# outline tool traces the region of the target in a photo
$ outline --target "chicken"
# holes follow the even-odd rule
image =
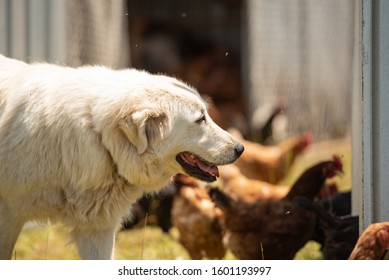
[[[218,189],[211,189],[211,198],[215,203],[224,213],[224,219],[223,223],[228,237],[228,246],[235,255],[240,259],[292,259],[298,250],[309,240],[313,237],[317,223],[317,218],[316,214],[305,209],[295,202],[295,198],[301,196],[311,201],[320,190],[324,184],[327,178],[331,178],[342,171],[342,165],[338,157],[334,157],[333,161],[326,161],[318,163],[305,171],[298,179],[285,197],[277,201],[261,201],[250,203],[235,200]]]
[[[325,166],[329,164],[329,162],[323,162],[309,168],[301,175],[291,188],[289,186],[277,185],[253,179],[249,179],[241,173],[239,168],[233,165],[220,166],[220,183],[222,190],[234,199],[245,202],[252,202],[266,200],[275,201],[287,196],[285,195],[293,196],[298,195],[301,191],[306,196],[313,200],[312,193],[316,193],[317,198],[321,198],[331,196],[338,191],[337,185],[334,183],[323,185],[325,179],[333,177],[338,171],[342,172],[343,167],[339,157],[334,156],[333,161],[335,165],[333,168],[330,164],[329,170],[321,170],[321,166]],[[316,185],[320,188],[319,192],[315,189],[308,190],[305,186],[312,184]],[[324,178],[320,172],[327,172]],[[323,182],[317,182],[318,178],[322,178]],[[289,191],[292,187],[293,191]]]
[[[330,196],[326,198],[321,198],[318,202],[322,208],[323,208],[331,213],[336,216],[344,216],[351,215],[351,191],[347,191],[343,192],[335,193],[332,192]],[[332,190],[338,187],[330,187]],[[323,197],[323,195],[320,196]]]
[[[301,174],[288,193],[284,199],[291,199],[295,197],[301,196],[313,200],[316,195],[320,192],[326,179],[332,178],[338,174],[343,172],[343,166],[340,157],[336,155],[334,155],[332,160],[320,162],[307,169]]]
[[[276,185],[266,182],[248,178],[242,174],[237,166],[233,165],[227,165],[225,166],[220,166],[220,186],[222,190],[234,199],[245,202],[253,202],[265,200],[269,200],[273,201],[278,200],[282,198],[287,194],[289,190],[289,186]]]
[[[242,174],[249,178],[264,181],[271,183],[276,183],[285,177],[298,155],[303,151],[312,143],[313,137],[311,133],[307,132],[301,135],[289,138],[276,145],[270,146],[266,146],[246,140],[240,139],[241,143],[245,146],[245,151],[234,164],[240,169]],[[238,136],[235,132],[234,136]]]
[[[281,100],[276,104],[268,103],[256,109],[253,114],[252,119],[252,131],[250,139],[254,140],[255,142],[260,143],[266,145],[271,145],[280,141],[281,140],[276,140],[285,135],[286,135],[286,127],[287,119],[284,113],[286,109],[285,101]]]
[[[347,259],[354,247],[358,238],[359,224],[359,216],[343,216],[339,217],[333,216],[334,222],[331,224],[324,223],[320,220],[320,225],[324,232],[325,239],[321,249],[324,259],[329,260],[347,260]]]
[[[378,260],[383,258],[387,258],[387,251],[389,248],[389,222],[382,222],[380,223],[376,223],[369,225],[359,238],[354,248],[349,257],[350,260]]]
[[[138,226],[144,226],[144,220],[147,216],[147,224],[152,225],[156,225],[165,233],[169,233],[170,228],[172,227],[171,218],[171,210],[173,198],[177,191],[177,189],[173,182],[171,182],[158,192],[154,194],[145,194],[138,199],[135,203],[133,203],[130,215],[122,221],[122,230],[128,230]]]
[[[316,223],[315,215],[311,212],[305,210],[292,201],[288,200],[281,200],[273,202],[263,201],[255,203],[245,203],[236,201],[217,189],[211,189],[211,197],[218,207],[222,209],[225,217],[224,226],[226,229],[228,237],[228,246],[236,257],[240,259],[292,259],[297,251],[303,247],[308,240],[312,237]]]
[[[180,236],[179,240],[188,252],[192,259],[200,259],[204,258],[213,259],[222,259],[227,251],[223,241],[224,234],[220,222],[220,218],[222,214],[219,208],[215,207],[209,196],[203,183],[192,178],[180,175],[174,179],[180,190],[176,194],[173,201],[172,212],[172,221],[179,232]],[[221,172],[229,175],[230,180],[223,183],[223,188],[228,190],[235,198],[250,202],[261,200],[276,200],[281,198],[287,194],[288,187],[276,187],[268,183],[248,179],[242,175],[237,167],[232,165],[219,167]]]
[[[348,215],[339,217],[334,215],[330,210],[327,210],[322,207],[322,200],[317,202],[313,202],[307,199],[299,197],[301,198],[296,198],[296,202],[301,206],[308,210],[310,210],[318,216],[318,222],[313,240],[314,240],[321,244],[321,249],[324,259],[329,260],[347,260],[356,243],[359,235],[359,216],[352,216]],[[348,196],[338,196],[338,199],[334,200],[334,209],[338,208],[337,204],[342,202]]]
[[[225,253],[225,248],[223,245],[223,232],[220,219],[223,215],[210,199],[206,192],[206,188],[204,184],[192,178],[183,175],[175,176],[175,181],[179,186],[180,191],[176,195],[173,202],[172,217],[173,222],[180,234],[180,242],[188,251],[191,257],[195,259],[206,258],[222,258]],[[239,169],[232,165],[220,167],[220,174],[225,174],[223,183],[223,189],[235,199],[247,203],[265,200],[272,201],[281,200],[283,197],[288,196],[283,200],[289,200],[294,199],[292,195],[287,196],[290,187],[275,186],[268,183],[250,180],[241,175]],[[313,188],[318,192],[324,184],[326,179],[334,176],[338,172],[342,171],[342,165],[339,158],[335,157],[334,161],[327,161],[319,163],[305,171],[292,187],[290,192],[300,195],[304,195],[301,190],[305,187],[307,189]],[[311,191],[307,191],[306,197],[312,198]],[[311,176],[316,176],[316,180],[312,180]],[[275,209],[280,209],[284,206],[280,206]]]
[[[211,200],[203,183],[190,177],[183,175],[176,175],[174,180],[178,186],[179,190],[173,201],[172,214],[173,225],[177,228],[180,234],[179,240],[188,252],[192,259],[201,259],[205,258],[212,259],[222,259],[226,253],[226,249],[223,243],[223,232],[219,220],[222,213],[214,204]]]
[[[316,198],[323,201],[323,204],[326,200],[329,205],[329,207],[331,207],[332,199],[335,196],[339,194],[339,189],[338,185],[334,182],[332,182],[327,184],[320,190],[321,191],[317,194]]]

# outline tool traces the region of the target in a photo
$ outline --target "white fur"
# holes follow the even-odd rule
[[[230,163],[237,158],[234,148],[238,143],[226,132],[217,126],[208,116],[205,103],[194,89],[173,78],[131,69],[116,71],[102,67],[89,67],[73,68],[47,64],[29,64],[0,56],[0,259],[8,259],[12,257],[14,245],[25,222],[30,220],[61,221],[72,228],[72,236],[83,259],[108,259],[113,257],[114,234],[123,217],[129,214],[131,204],[144,192],[156,191],[167,183],[173,174],[184,172],[174,157],[179,153],[187,150],[217,165]],[[195,123],[203,112],[206,116],[206,122]]]

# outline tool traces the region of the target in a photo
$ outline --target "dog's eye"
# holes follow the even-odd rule
[[[201,124],[201,123],[205,122],[206,119],[204,114],[203,114],[199,117],[201,118],[199,118],[195,121],[197,124]]]

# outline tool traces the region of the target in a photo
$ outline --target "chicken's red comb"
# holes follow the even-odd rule
[[[335,154],[334,156],[333,154],[333,161],[337,167],[339,171],[343,173],[343,166],[340,156],[339,156]]]

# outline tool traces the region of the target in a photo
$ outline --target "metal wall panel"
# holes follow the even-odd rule
[[[371,223],[389,220],[389,144],[389,78],[389,16],[389,1],[374,1],[362,0],[362,73],[360,82],[362,90],[354,95],[358,118],[354,125],[353,138],[362,140],[355,143],[353,153],[354,160],[361,165],[359,170],[354,170],[353,184],[360,194],[358,202],[360,206],[359,211],[361,218],[361,230],[365,228]]]
[[[330,0],[326,1],[316,0],[292,0],[288,1],[276,0],[271,1],[263,0],[247,0],[247,34],[248,40],[247,51],[248,83],[250,94],[250,113],[255,116],[255,110],[260,110],[263,106],[283,100],[287,103],[287,114],[289,118],[289,131],[291,135],[308,130],[312,131],[317,140],[341,137],[349,135],[351,126],[351,97],[353,81],[354,10],[355,0],[344,1]]]
[[[114,67],[125,67],[129,65],[129,37],[127,13],[127,8],[124,0],[115,0],[109,1],[99,0],[0,0],[0,54],[26,61],[46,61],[77,66],[84,64],[101,64]]]
[[[58,0],[54,1],[46,0],[0,0],[0,53],[7,56],[27,61],[38,60],[61,62],[65,62],[66,56],[66,35],[65,24],[60,22],[65,19],[66,13],[64,6],[66,0]]]

